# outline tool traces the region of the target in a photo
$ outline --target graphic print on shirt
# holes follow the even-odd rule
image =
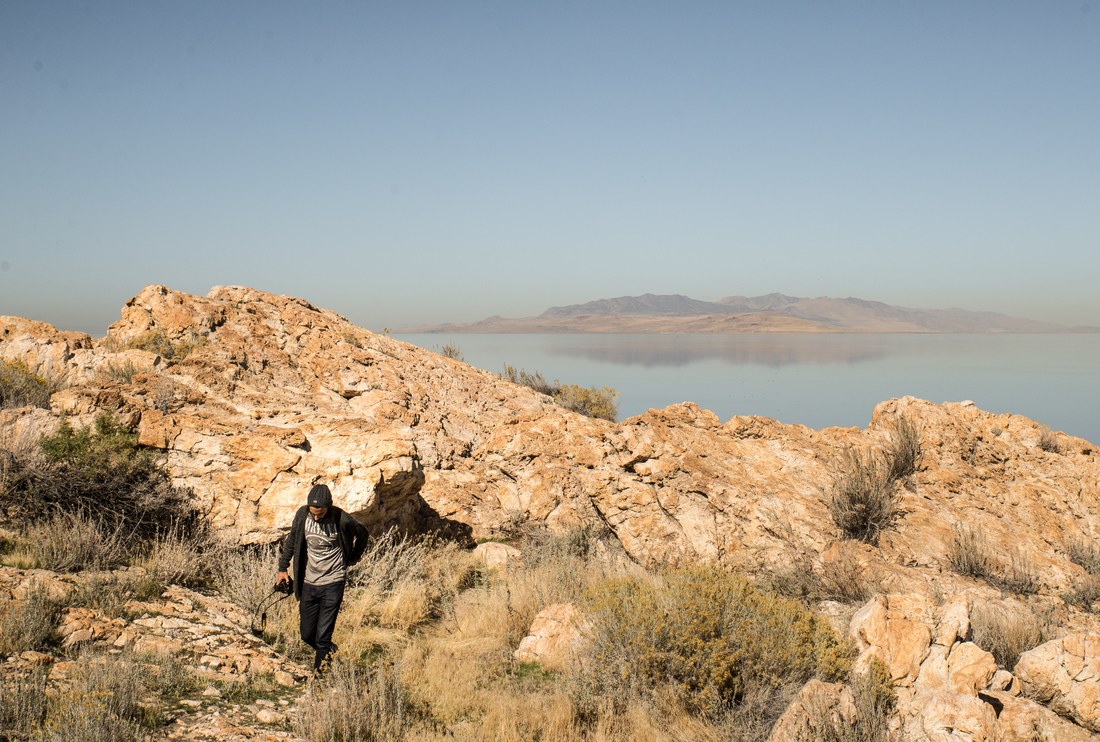
[[[343,553],[338,535],[337,525],[334,518],[327,517],[318,522],[307,516],[305,524],[305,535],[307,555],[305,575],[305,583],[315,585],[326,585],[345,580],[346,570],[343,559]]]

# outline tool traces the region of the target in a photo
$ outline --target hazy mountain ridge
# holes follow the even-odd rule
[[[614,332],[872,332],[969,333],[1020,332],[1026,333],[1099,332],[1097,327],[1074,327],[985,311],[975,311],[958,308],[936,309],[909,308],[854,297],[840,298],[824,297],[806,298],[774,293],[753,297],[734,295],[714,301],[705,301],[679,294],[662,295],[647,293],[636,296],[624,296],[550,308],[535,317],[511,318],[495,316],[473,323],[454,323],[408,328],[406,332],[550,333],[555,332],[601,333]]]

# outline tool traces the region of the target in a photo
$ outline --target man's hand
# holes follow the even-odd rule
[[[289,581],[290,579],[288,572],[284,571],[277,572],[276,583],[277,585]]]

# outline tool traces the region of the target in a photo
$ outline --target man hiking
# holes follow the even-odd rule
[[[294,563],[294,592],[300,606],[300,631],[302,640],[315,650],[314,672],[319,674],[324,672],[326,659],[338,647],[331,641],[337,616],[343,598],[348,568],[360,559],[367,545],[368,530],[352,516],[332,504],[332,495],[328,485],[316,484],[309,491],[306,504],[299,508],[293,519],[290,532],[281,549],[276,584],[281,584],[290,579],[289,570],[292,558]]]

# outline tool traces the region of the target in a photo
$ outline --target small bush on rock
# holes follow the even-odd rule
[[[616,399],[619,393],[611,387],[591,387],[587,388],[571,384],[564,385],[557,381],[548,382],[540,371],[530,372],[505,364],[504,372],[500,375],[503,379],[529,387],[540,393],[552,397],[556,403],[566,408],[589,417],[614,421],[618,418]]]
[[[977,603],[971,612],[971,624],[974,643],[994,655],[998,666],[1011,671],[1015,666],[1021,654],[1048,640],[1043,625],[1033,613],[1023,610],[1010,610],[1003,606],[986,603]]]
[[[916,426],[909,417],[899,416],[896,421],[887,450],[887,459],[889,463],[888,477],[893,480],[901,480],[914,474],[920,465],[922,454],[919,432]]]
[[[1044,451],[1057,454],[1061,454],[1063,449],[1056,434],[1048,426],[1041,426],[1040,430],[1039,445],[1040,449]]]
[[[981,579],[987,579],[993,575],[992,564],[985,539],[977,532],[968,526],[960,524],[955,524],[952,529],[952,538],[948,548],[948,561],[954,571],[965,576]]]
[[[1072,562],[1085,569],[1089,574],[1100,576],[1100,552],[1090,539],[1081,538],[1069,540],[1066,545],[1066,554]]]
[[[843,464],[834,478],[831,498],[828,504],[830,512],[835,523],[847,537],[872,544],[877,543],[879,534],[891,526],[900,514],[896,499],[895,480],[890,476],[890,465],[874,452],[864,455],[854,448],[847,448],[845,452]]]

